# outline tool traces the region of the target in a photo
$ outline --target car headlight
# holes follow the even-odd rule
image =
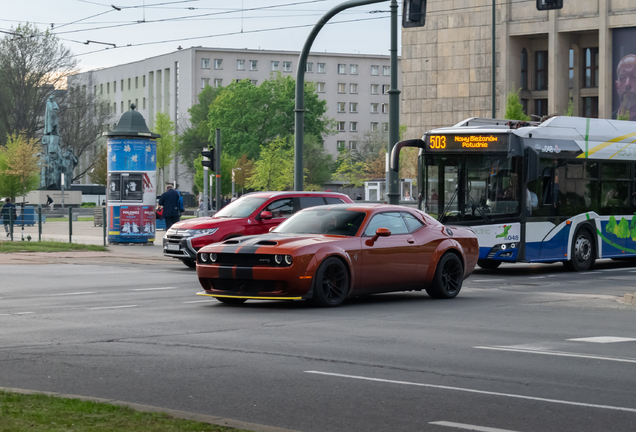
[[[283,256],[281,255],[275,255],[274,260],[275,258],[275,263],[277,264],[281,264],[283,260]]]
[[[186,232],[191,235],[193,236],[198,235],[208,235],[213,234],[218,230],[218,226],[217,228],[196,229],[187,230]]]
[[[285,258],[285,262],[287,265],[291,265],[293,260],[292,256],[290,255],[286,255]]]
[[[177,230],[171,227],[166,233],[166,235],[172,235],[176,234]]]
[[[211,255],[210,253],[210,259],[212,263],[216,262],[217,260],[217,255],[216,253],[212,253]]]
[[[203,262],[207,262],[209,258],[209,254],[207,253],[202,253],[201,256],[201,261]]]

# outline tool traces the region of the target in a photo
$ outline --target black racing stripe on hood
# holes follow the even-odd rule
[[[220,266],[218,270],[219,274],[219,279],[232,279],[233,277],[233,270],[234,266]]]
[[[239,248],[234,253],[249,254],[253,254],[257,252],[259,248],[263,247],[263,245],[259,245],[258,243],[264,240],[271,241],[275,241],[283,239],[283,237],[274,235],[265,235],[261,236],[254,236],[240,243]]]
[[[250,267],[236,267],[236,279],[241,280],[251,280],[253,279],[252,268]]]

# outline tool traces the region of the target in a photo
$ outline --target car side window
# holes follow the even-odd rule
[[[286,218],[290,217],[293,213],[293,198],[286,198],[274,201],[268,205],[264,210],[272,213],[272,218]]]
[[[321,197],[299,197],[300,205],[300,209],[304,209],[306,208],[325,205],[325,200]]]
[[[365,236],[373,236],[378,228],[386,228],[390,230],[392,235],[403,234],[410,233],[400,213],[398,212],[389,212],[375,215],[369,223],[364,232]]]
[[[341,204],[345,202],[342,199],[333,197],[325,197],[327,204]]]
[[[418,219],[412,215],[408,213],[403,213],[409,232],[413,232],[419,229],[424,226],[423,222],[422,222]]]

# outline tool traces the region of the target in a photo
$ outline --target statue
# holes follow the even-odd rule
[[[55,101],[53,95],[50,95],[46,104],[45,116],[44,135],[59,135],[58,130],[58,116],[59,106]]]
[[[62,157],[62,161],[61,162],[62,166],[62,170],[65,174],[64,185],[65,189],[69,189],[73,178],[73,171],[75,167],[78,163],[78,158],[74,155],[72,147],[68,147]]]

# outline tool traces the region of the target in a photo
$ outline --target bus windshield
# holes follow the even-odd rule
[[[494,218],[515,216],[519,214],[520,208],[519,161],[515,158],[510,158],[504,153],[459,154],[437,154],[425,156],[424,177],[425,193],[422,194],[424,210],[432,216],[443,222],[480,220],[488,222]]]

